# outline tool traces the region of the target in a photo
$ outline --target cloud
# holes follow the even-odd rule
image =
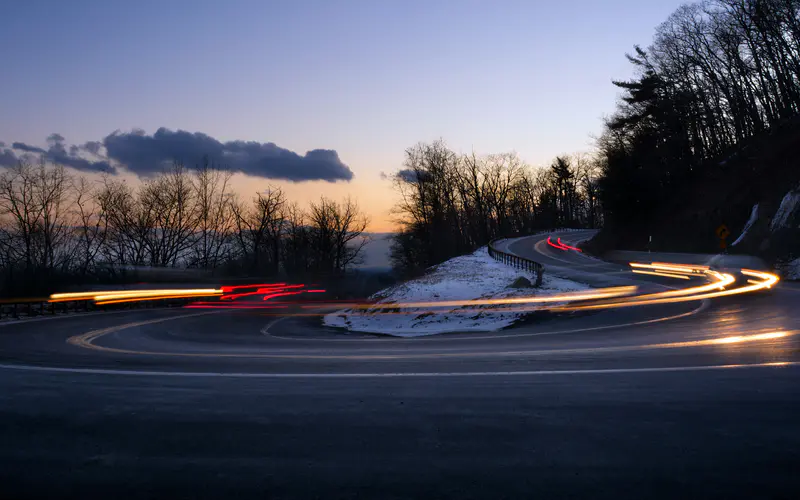
[[[18,161],[17,157],[12,150],[8,149],[4,149],[0,154],[0,167],[12,167],[16,165]]]
[[[24,154],[19,156],[14,153],[11,149],[5,149],[0,156],[0,166],[5,167],[15,166],[27,153],[39,154],[45,160],[83,171],[94,172],[105,172],[113,174],[117,174],[117,169],[105,159],[97,161],[90,160],[83,158],[78,155],[79,151],[75,146],[70,146],[69,153],[63,143],[64,137],[59,134],[54,133],[47,137],[47,142],[51,144],[47,150],[34,146],[19,142],[12,143],[12,148],[24,152]]]
[[[18,142],[12,144],[13,149],[29,153],[39,153],[44,159],[83,171],[117,173],[116,165],[123,165],[130,171],[138,176],[147,177],[158,173],[175,160],[183,162],[189,169],[193,168],[206,157],[232,171],[267,179],[278,179],[296,182],[320,180],[329,182],[350,181],[354,175],[350,168],[341,161],[336,151],[323,149],[311,150],[302,155],[268,142],[264,143],[253,141],[234,141],[222,142],[202,132],[174,131],[161,127],[152,136],[140,129],[124,132],[117,131],[107,136],[102,141],[90,141],[78,146],[74,145],[66,146],[62,134],[54,133],[47,137],[48,150]],[[5,163],[13,158],[12,165],[18,160],[13,151],[7,149],[2,158]]]
[[[100,153],[100,149],[103,144],[99,141],[89,141],[82,145],[80,148],[93,154],[97,155]]]
[[[16,149],[31,153],[36,153],[43,154],[47,152],[43,149],[35,146],[33,146],[20,142],[15,142],[11,144],[13,148]]]
[[[296,182],[319,180],[333,182],[341,180],[348,181],[354,177],[349,167],[340,160],[336,151],[320,149],[311,150],[302,155],[270,143],[263,143],[252,141],[237,141],[221,142],[203,133],[160,128],[151,136],[138,129],[130,133],[115,132],[106,137],[103,141],[108,157],[123,164],[137,175],[147,176],[161,171],[164,165],[176,160],[183,161],[190,168],[205,156],[228,167],[232,171],[263,178],[286,180]]]
[[[92,161],[77,156],[77,151],[71,147],[69,154],[66,150],[62,142],[55,142],[44,155],[48,160],[77,170],[93,172],[102,172],[116,174],[118,170],[106,160]]]
[[[411,183],[415,183],[421,181],[429,180],[430,176],[427,172],[423,171],[416,171],[412,169],[400,169],[395,175],[399,178],[406,182]]]

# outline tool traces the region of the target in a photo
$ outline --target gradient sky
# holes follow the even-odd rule
[[[142,128],[150,135],[160,127],[206,133],[220,140],[268,141],[302,154],[315,148],[334,149],[356,175],[351,183],[289,183],[239,177],[236,186],[244,193],[257,191],[270,184],[284,187],[292,198],[304,202],[324,194],[337,198],[351,193],[372,217],[372,231],[390,230],[388,210],[394,201],[390,183],[379,175],[400,168],[405,147],[442,137],[456,151],[486,153],[516,151],[530,164],[545,165],[557,154],[590,150],[593,136],[600,132],[602,115],[612,113],[617,93],[610,80],[629,78],[632,69],[623,56],[636,44],[648,45],[656,27],[683,2],[676,0],[471,1],[445,0],[234,1],[142,0],[136,2],[11,0],[3,4],[0,56],[4,66],[0,89],[0,141],[42,145],[49,133],[61,133],[69,144],[101,139],[116,129]]]

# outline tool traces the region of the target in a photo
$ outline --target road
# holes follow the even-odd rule
[[[345,334],[321,327],[317,316],[270,316],[261,311],[149,310],[43,319],[0,326],[0,498],[85,497],[266,498],[729,498],[733,497],[792,498],[800,488],[800,402],[799,287],[782,283],[766,293],[715,300],[536,318],[514,328],[492,333],[450,334],[409,340]],[[604,286],[634,279],[623,267],[546,246],[543,235],[505,242],[508,250],[543,261],[549,271]],[[709,340],[766,332],[786,332],[784,337],[748,342],[714,343]],[[586,234],[562,233],[562,241],[575,242]],[[656,277],[648,277],[647,286],[668,286]]]

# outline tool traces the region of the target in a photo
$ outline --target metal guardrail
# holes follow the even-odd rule
[[[496,238],[489,242],[488,247],[488,252],[491,257],[498,261],[508,265],[523,269],[536,274],[535,287],[541,286],[544,272],[544,265],[535,261],[499,250],[494,245],[496,242],[506,238]]]
[[[51,302],[46,299],[35,298],[33,299],[0,299],[0,319],[11,318],[15,319],[45,316],[51,316],[99,311],[125,310],[132,309],[149,309],[182,306],[191,302],[195,298],[182,298],[156,299],[122,304],[104,305],[97,306],[92,300]]]

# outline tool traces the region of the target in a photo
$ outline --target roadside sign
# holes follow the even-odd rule
[[[721,224],[715,231],[718,237],[722,240],[726,239],[730,234],[730,232],[728,228],[725,224]]]

